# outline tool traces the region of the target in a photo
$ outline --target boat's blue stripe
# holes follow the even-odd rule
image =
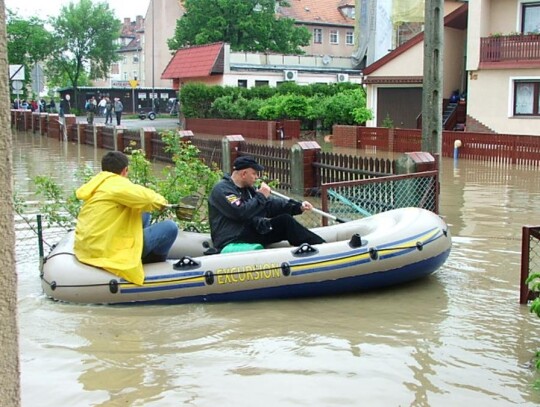
[[[150,286],[139,286],[131,288],[121,288],[121,294],[145,293],[150,292],[167,291],[172,290],[189,288],[205,286],[206,284],[203,282],[196,283],[183,283],[166,285]]]
[[[365,257],[368,251],[367,247],[353,250],[317,257],[316,259],[310,258],[293,260],[289,262],[291,266],[293,276],[305,275],[324,272],[330,272],[334,270],[347,268],[368,263],[372,261],[369,257]],[[161,284],[154,285],[136,286],[126,282],[125,286],[121,286],[120,293],[130,294],[150,292],[167,291],[205,286],[205,281],[181,281],[191,278],[200,278],[204,275],[205,271],[190,272],[161,275],[150,277],[146,280]],[[379,254],[379,259],[385,259],[397,257],[405,255],[413,251],[417,250],[416,246],[399,249],[386,254]],[[396,245],[416,238],[420,236],[424,236],[436,229],[434,228],[419,234],[396,242],[391,246],[387,247],[387,245],[379,246],[378,249],[390,248]],[[441,232],[423,244],[427,244],[434,241],[443,236]],[[180,281],[173,281],[178,278]]]
[[[137,302],[136,304],[146,303],[161,304],[175,304],[205,302],[224,302],[295,298],[342,294],[353,292],[360,292],[400,284],[421,278],[433,273],[442,266],[450,253],[449,249],[435,257],[394,269],[362,275],[318,282],[303,283],[241,291],[165,299]]]

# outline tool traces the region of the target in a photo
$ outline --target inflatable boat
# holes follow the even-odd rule
[[[73,252],[74,232],[69,232],[44,259],[41,269],[42,286],[46,295],[56,300],[77,303],[112,304],[139,303],[180,303],[274,299],[338,294],[376,289],[411,281],[431,274],[443,265],[451,250],[451,238],[447,225],[438,215],[420,208],[403,208],[389,211],[358,220],[312,229],[328,242],[318,245],[305,244],[292,248],[284,241],[264,249],[230,253],[211,254],[212,244],[209,234],[180,231],[167,261],[145,265],[145,283],[140,287],[101,269],[78,262]]]

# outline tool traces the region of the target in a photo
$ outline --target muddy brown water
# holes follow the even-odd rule
[[[540,391],[532,388],[540,376],[533,368],[533,356],[540,347],[538,336],[540,321],[518,302],[521,240],[521,226],[540,223],[540,181],[537,168],[523,169],[473,161],[444,159],[441,172],[441,213],[453,233],[453,250],[446,264],[432,276],[404,286],[362,294],[283,301],[162,306],[89,306],[58,303],[44,297],[39,280],[37,238],[31,238],[23,225],[18,225],[17,263],[22,395],[23,406],[209,406],[224,405],[247,406],[447,406],[464,405],[487,406],[537,406],[540,402]],[[21,196],[30,201],[35,199],[32,178],[39,174],[54,176],[64,185],[75,187],[72,174],[81,163],[97,167],[103,151],[23,133],[14,135],[13,158],[15,186]]]

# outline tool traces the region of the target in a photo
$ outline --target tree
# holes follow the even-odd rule
[[[305,27],[296,27],[292,19],[277,17],[275,11],[276,3],[283,8],[289,5],[284,1],[266,0],[185,0],[184,5],[186,12],[182,18],[178,20],[174,37],[168,40],[169,49],[173,51],[186,46],[199,45],[223,41],[230,44],[233,51],[262,52],[269,51],[287,54],[303,54],[301,47],[309,44],[310,34]]]
[[[113,12],[106,2],[95,2],[91,0],[79,0],[78,4],[72,2],[61,8],[59,16],[51,18],[51,24],[54,30],[54,51],[47,60],[47,73],[53,82],[59,82],[64,74],[70,82],[63,85],[71,85],[76,92],[81,80],[87,73],[90,79],[106,77],[112,63],[118,60],[118,47],[117,40],[120,34],[121,26],[120,20],[116,19]]]
[[[7,20],[7,48],[9,64],[23,65],[25,72],[25,85],[30,79],[30,73],[33,66],[42,61],[52,52],[52,36],[45,27],[45,22],[37,17],[31,17],[27,20],[20,17],[18,15],[8,11]]]

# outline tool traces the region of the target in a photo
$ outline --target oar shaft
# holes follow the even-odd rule
[[[337,217],[333,215],[316,208],[312,208],[311,211],[320,215],[328,218],[335,221],[341,222],[343,221],[337,218]],[[292,198],[287,197],[287,196],[273,190],[271,190],[271,194],[286,200],[290,200]]]

